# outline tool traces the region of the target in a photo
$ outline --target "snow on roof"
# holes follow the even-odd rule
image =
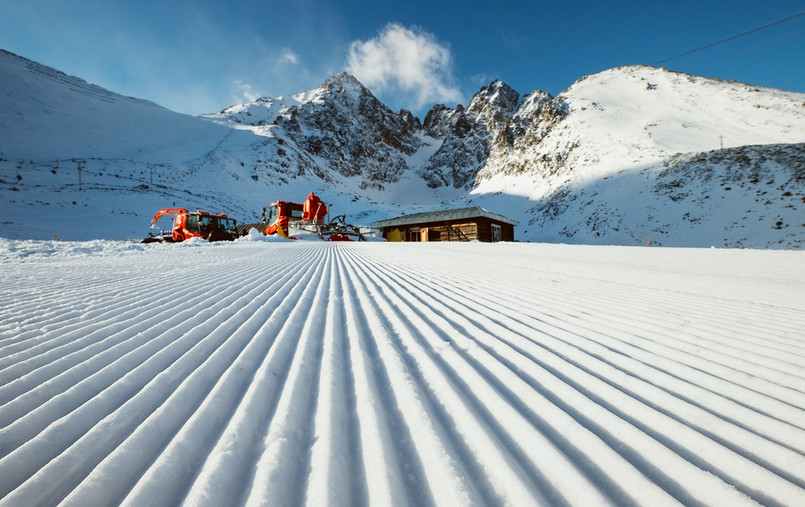
[[[490,212],[479,206],[461,208],[419,213],[386,220],[379,221],[371,223],[373,228],[378,228],[425,223],[440,222],[462,219],[481,217],[487,218],[516,226],[520,223],[511,219],[499,214]]]

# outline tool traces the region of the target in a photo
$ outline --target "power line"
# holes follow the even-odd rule
[[[652,64],[654,66],[706,49],[738,38],[794,19],[805,15],[805,11],[800,12],[792,15],[746,31],[706,45],[659,61]]]

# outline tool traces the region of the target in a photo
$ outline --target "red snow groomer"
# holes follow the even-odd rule
[[[157,212],[151,222],[149,236],[142,241],[143,243],[162,242],[180,242],[195,237],[200,237],[208,241],[220,241],[224,240],[231,241],[237,238],[237,225],[235,220],[222,213],[217,215],[199,210],[192,212],[182,208],[161,209]],[[160,230],[156,223],[164,216],[173,216],[172,228],[168,230]]]
[[[297,203],[279,200],[271,204],[268,209],[263,208],[264,223],[260,224],[250,224],[243,233],[247,232],[249,228],[257,228],[267,235],[278,234],[286,238],[295,239],[298,234],[316,234],[321,239],[332,241],[343,241],[366,240],[358,228],[345,223],[345,215],[339,215],[328,221],[326,218],[328,214],[327,205],[311,191],[304,203]]]

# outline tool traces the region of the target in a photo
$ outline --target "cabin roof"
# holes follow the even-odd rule
[[[490,212],[479,206],[461,208],[419,213],[403,216],[391,219],[378,221],[371,224],[372,228],[380,228],[407,225],[436,223],[464,219],[468,219],[482,217],[516,226],[520,223],[497,213]]]

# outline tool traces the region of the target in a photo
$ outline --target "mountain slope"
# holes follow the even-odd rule
[[[163,163],[192,158],[207,151],[228,134],[228,130],[190,116],[175,113],[147,101],[122,96],[40,64],[0,50],[0,109],[2,113],[0,120],[0,156],[12,161],[20,159],[40,161],[73,158],[126,158],[144,162]]]
[[[605,176],[610,173],[664,160],[677,153],[693,153],[746,145],[805,142],[805,94],[789,92],[692,76],[649,67],[635,66],[613,69],[579,80],[554,100],[567,111],[566,116],[547,131],[528,130],[519,136],[539,141],[520,146],[498,145],[476,182],[492,178],[499,173],[509,174],[520,172],[543,178],[558,175],[557,181]],[[540,108],[524,108],[519,114],[535,119],[545,113]]]
[[[397,182],[408,169],[406,158],[416,152],[423,144],[417,135],[422,125],[407,111],[393,113],[351,75],[342,73],[325,80],[320,88],[286,98],[273,99],[263,98],[253,103],[229,108],[216,115],[204,116],[238,128],[249,128],[258,133],[268,136],[274,136],[288,142],[278,146],[274,160],[281,161],[279,169],[275,166],[270,169],[281,172],[287,166],[299,168],[300,174],[310,171],[331,184],[343,177],[360,177],[366,186],[382,189],[384,184]]]
[[[530,210],[528,226],[547,241],[594,243],[601,238],[612,244],[692,246],[721,245],[761,248],[802,247],[803,230],[803,185],[805,181],[805,144],[745,146],[702,153],[676,155],[655,166],[626,171],[561,187]]]
[[[584,78],[555,98],[539,90],[523,96],[498,80],[482,88],[467,107],[434,106],[422,123],[407,111],[391,112],[352,76],[343,73],[327,79],[319,88],[287,97],[261,99],[201,117],[181,116],[148,102],[120,96],[9,53],[0,53],[0,196],[4,198],[2,234],[12,237],[91,239],[97,237],[137,237],[143,235],[150,217],[158,208],[179,206],[227,213],[243,221],[258,220],[258,210],[276,199],[301,200],[311,191],[321,194],[335,212],[360,223],[439,208],[480,205],[522,222],[517,239],[622,244],[644,243],[684,246],[802,247],[805,241],[801,218],[805,163],[800,144],[805,142],[805,94],[760,88],[638,66],[617,68]],[[753,170],[778,183],[780,199],[763,198],[765,189],[755,188]],[[700,208],[711,181],[743,181]],[[666,168],[674,166],[674,195],[664,192]],[[741,163],[740,148],[755,154],[751,170]],[[699,177],[704,163],[710,173],[707,179]],[[695,168],[682,159],[701,160]]]
[[[121,96],[5,51],[0,54],[0,192],[2,236],[47,239],[136,238],[145,235],[151,217],[159,208],[178,207],[225,212],[243,221],[257,221],[260,208],[277,199],[300,200],[313,190],[329,200],[348,206],[368,183],[362,172],[347,180],[323,158],[298,146],[292,137],[274,126],[247,128],[238,122],[221,122],[174,113],[149,102]],[[324,87],[301,95],[315,105],[337,98],[337,93]],[[376,176],[382,182],[385,166],[378,162]],[[374,127],[366,128],[368,144],[375,134]],[[351,211],[337,205],[332,209],[341,213]],[[387,151],[398,158],[395,147]],[[357,125],[353,130],[359,132],[365,125]]]

